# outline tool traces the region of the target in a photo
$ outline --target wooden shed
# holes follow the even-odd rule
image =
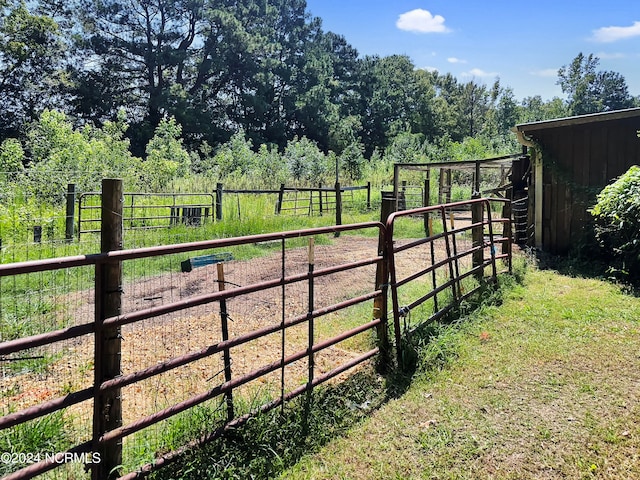
[[[531,170],[528,176],[529,211],[528,216],[529,243],[553,254],[564,254],[586,234],[591,216],[586,210],[595,203],[597,194],[602,188],[625,172],[633,165],[640,165],[640,108],[630,109],[515,125],[513,129],[522,145],[526,146],[531,156]]]

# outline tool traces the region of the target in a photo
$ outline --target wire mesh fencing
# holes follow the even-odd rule
[[[429,320],[465,300],[475,287],[467,282],[487,274],[495,279],[498,261],[509,261],[510,245],[509,217],[495,216],[488,199],[465,202],[477,209],[470,220],[455,224],[448,213],[459,204],[395,213],[385,225],[375,222],[122,250],[124,195],[105,195],[112,202],[101,206],[121,231],[115,236],[111,227],[101,234],[101,254],[71,256],[0,265],[0,359],[2,395],[0,399],[0,447],[16,455],[16,462],[0,465],[6,478],[27,478],[40,472],[52,478],[81,478],[86,468],[105,476],[114,468],[129,479],[176,459],[185,448],[213,438],[247,420],[254,413],[282,406],[288,401],[371,361],[388,363],[386,288],[390,288],[397,351],[401,351],[403,325],[411,313]]]
[[[100,270],[113,261],[112,254],[61,261],[43,261],[0,266],[0,279],[21,282],[36,281],[58,285],[58,290],[42,288],[41,299],[65,304],[54,318],[35,311],[23,317],[31,323],[42,323],[36,330],[18,332],[0,343],[3,394],[0,441],[5,448],[55,453],[67,451],[89,456],[103,451],[99,447],[121,443],[120,473],[133,472],[165,461],[185,443],[215,433],[252,412],[277,406],[379,354],[374,329],[382,320],[372,321],[372,300],[382,293],[375,286],[375,269],[380,260],[378,241],[380,224],[339,227],[362,235],[343,235],[339,247],[330,244],[338,227],[208,242],[155,249],[122,252],[121,312],[114,317],[92,320],[102,312],[100,288]],[[91,457],[71,457],[72,461],[63,465],[47,460],[24,466],[8,478],[22,478],[57,467],[47,474],[57,479],[80,475],[84,467],[92,468]],[[100,357],[98,334],[117,327],[117,336],[102,338],[108,342],[118,339],[118,376],[102,380],[100,363],[111,361]],[[24,445],[26,428],[37,431],[59,418],[59,443]],[[117,414],[112,403],[98,409],[101,394],[116,391],[121,418],[115,428],[105,431],[95,428],[96,416]],[[60,275],[75,279],[64,285],[57,280]],[[25,295],[15,302],[28,301]]]

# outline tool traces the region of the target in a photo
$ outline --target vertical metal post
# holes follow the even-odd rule
[[[101,480],[119,477],[119,469],[122,463],[122,439],[102,443],[98,440],[105,433],[122,426],[121,389],[117,388],[101,392],[99,388],[104,381],[115,378],[121,374],[121,336],[120,327],[103,327],[103,320],[121,314],[122,294],[122,265],[119,260],[96,264],[95,333],[94,384],[95,391],[93,421],[93,451],[100,454],[100,463],[92,464],[92,480]],[[122,179],[103,179],[102,185],[101,228],[101,252],[105,252],[123,249],[123,208],[124,200]]]
[[[423,207],[426,207],[430,205],[430,169],[427,169],[426,173],[426,177],[424,182],[423,201]]]
[[[73,238],[74,234],[75,203],[76,199],[76,188],[75,184],[68,184],[68,188],[66,198],[66,213],[65,234],[65,238],[66,242],[71,242]]]
[[[453,300],[456,305],[458,304],[457,277],[454,271],[454,267],[452,259],[453,258],[451,244],[450,234],[448,230],[447,225],[446,211],[444,206],[440,206],[440,213],[442,222],[446,253],[448,261],[449,277],[451,283],[452,295]]]
[[[335,211],[336,219],[336,225],[342,225],[342,204],[341,187],[339,182],[337,181],[335,185],[336,205],[336,213]],[[334,234],[335,237],[339,237],[341,232],[337,231]]]
[[[220,310],[222,337],[223,342],[229,340],[228,319],[228,314],[226,302],[226,299],[222,298],[219,303],[220,305]],[[223,355],[225,382],[230,382],[232,378],[231,363],[230,349],[226,346],[223,350]],[[225,399],[227,407],[227,420],[230,421],[234,419],[234,407],[232,390],[230,390],[225,393]],[[217,263],[218,289],[220,292],[225,290],[224,263]]]
[[[367,210],[370,210],[371,208],[371,181],[367,182]]]
[[[323,214],[323,203],[322,192],[322,185],[321,181],[318,185],[319,201],[319,211],[321,217]]]
[[[82,228],[82,205],[83,195],[81,194],[78,198],[78,242],[79,242],[81,238]]]
[[[284,198],[285,184],[281,184],[280,187],[278,198],[276,206],[276,214],[280,214],[282,209],[282,206]]]
[[[308,382],[307,386],[309,395],[311,391],[313,383],[315,362],[313,350],[315,333],[314,328],[314,323],[313,312],[315,307],[314,304],[314,268],[315,260],[314,237],[309,238],[308,263],[308,346],[307,354],[308,356]]]
[[[393,196],[395,200],[396,204],[394,208],[394,212],[399,210],[398,205],[398,203],[397,205],[399,194],[399,179],[400,165],[396,163],[394,166],[393,189]]]
[[[503,224],[503,235],[504,240],[502,244],[502,253],[508,255],[507,259],[508,269],[509,273],[512,273],[512,242],[513,238],[512,227],[512,204],[510,200],[504,204],[503,209],[502,215],[505,220]]]
[[[387,296],[389,272],[388,271],[386,241],[386,231],[381,229],[379,237],[378,250],[378,255],[382,257],[376,266],[376,289],[382,292],[374,298],[373,319],[381,319],[381,323],[376,328],[377,343],[380,353],[380,359],[376,367],[379,373],[386,373],[391,365],[389,337],[388,334],[388,301]],[[382,195],[381,212],[381,222],[386,226],[387,218],[394,212],[395,206],[395,199]]]
[[[492,279],[495,283],[497,280],[496,255],[495,239],[493,229],[493,224],[490,204],[488,200],[484,200],[482,203],[484,208],[486,208],[487,221],[489,233],[489,239],[490,253],[492,272]]]
[[[280,281],[281,287],[281,322],[280,326],[281,334],[281,357],[280,361],[281,365],[281,412],[284,412],[285,402],[285,358],[286,336],[286,329],[285,325],[286,317],[286,285],[285,281],[286,275],[286,241],[284,237],[281,240],[281,277]]]
[[[135,214],[135,208],[136,210],[135,203],[135,195],[131,194],[130,215],[130,228],[133,229],[135,225],[135,220],[134,222]],[[146,221],[147,220],[143,220],[141,225],[145,225]],[[143,212],[143,217],[146,216]]]
[[[431,266],[435,265],[435,248],[434,241],[433,238],[430,242],[430,248]],[[429,238],[433,237],[433,222],[431,216],[427,213],[428,219],[428,236]],[[436,270],[434,267],[431,272],[432,274],[432,284],[434,292],[437,288],[437,275]],[[434,303],[434,313],[439,311],[438,305],[437,294],[438,293],[434,293],[433,301]]]
[[[423,195],[422,202],[422,206],[425,207],[429,206],[430,198],[429,200],[430,192],[430,178],[429,169],[427,169],[426,176],[424,183]],[[431,231],[431,222],[429,213],[425,213],[423,216],[423,220],[424,226],[425,236],[431,236],[430,229]]]
[[[216,183],[216,204],[215,208],[216,216],[216,220],[219,221],[223,219],[223,211],[222,207],[223,203],[223,183]]]

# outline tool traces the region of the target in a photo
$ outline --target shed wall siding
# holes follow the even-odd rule
[[[595,203],[596,195],[603,187],[628,170],[631,165],[640,165],[640,140],[637,136],[640,126],[640,117],[635,117],[578,125],[572,125],[527,132],[532,137],[543,147],[543,186],[542,217],[543,221],[542,248],[555,254],[567,253],[574,242],[583,236],[585,227],[590,219],[586,210]]]

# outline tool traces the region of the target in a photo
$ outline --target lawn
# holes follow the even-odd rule
[[[418,367],[406,390],[381,403],[371,414],[282,473],[281,479],[443,479],[640,478],[640,300],[614,285],[600,280],[568,277],[553,271],[529,267],[523,283],[505,288],[501,301],[486,305],[461,322],[435,329],[429,342],[418,339]]]

